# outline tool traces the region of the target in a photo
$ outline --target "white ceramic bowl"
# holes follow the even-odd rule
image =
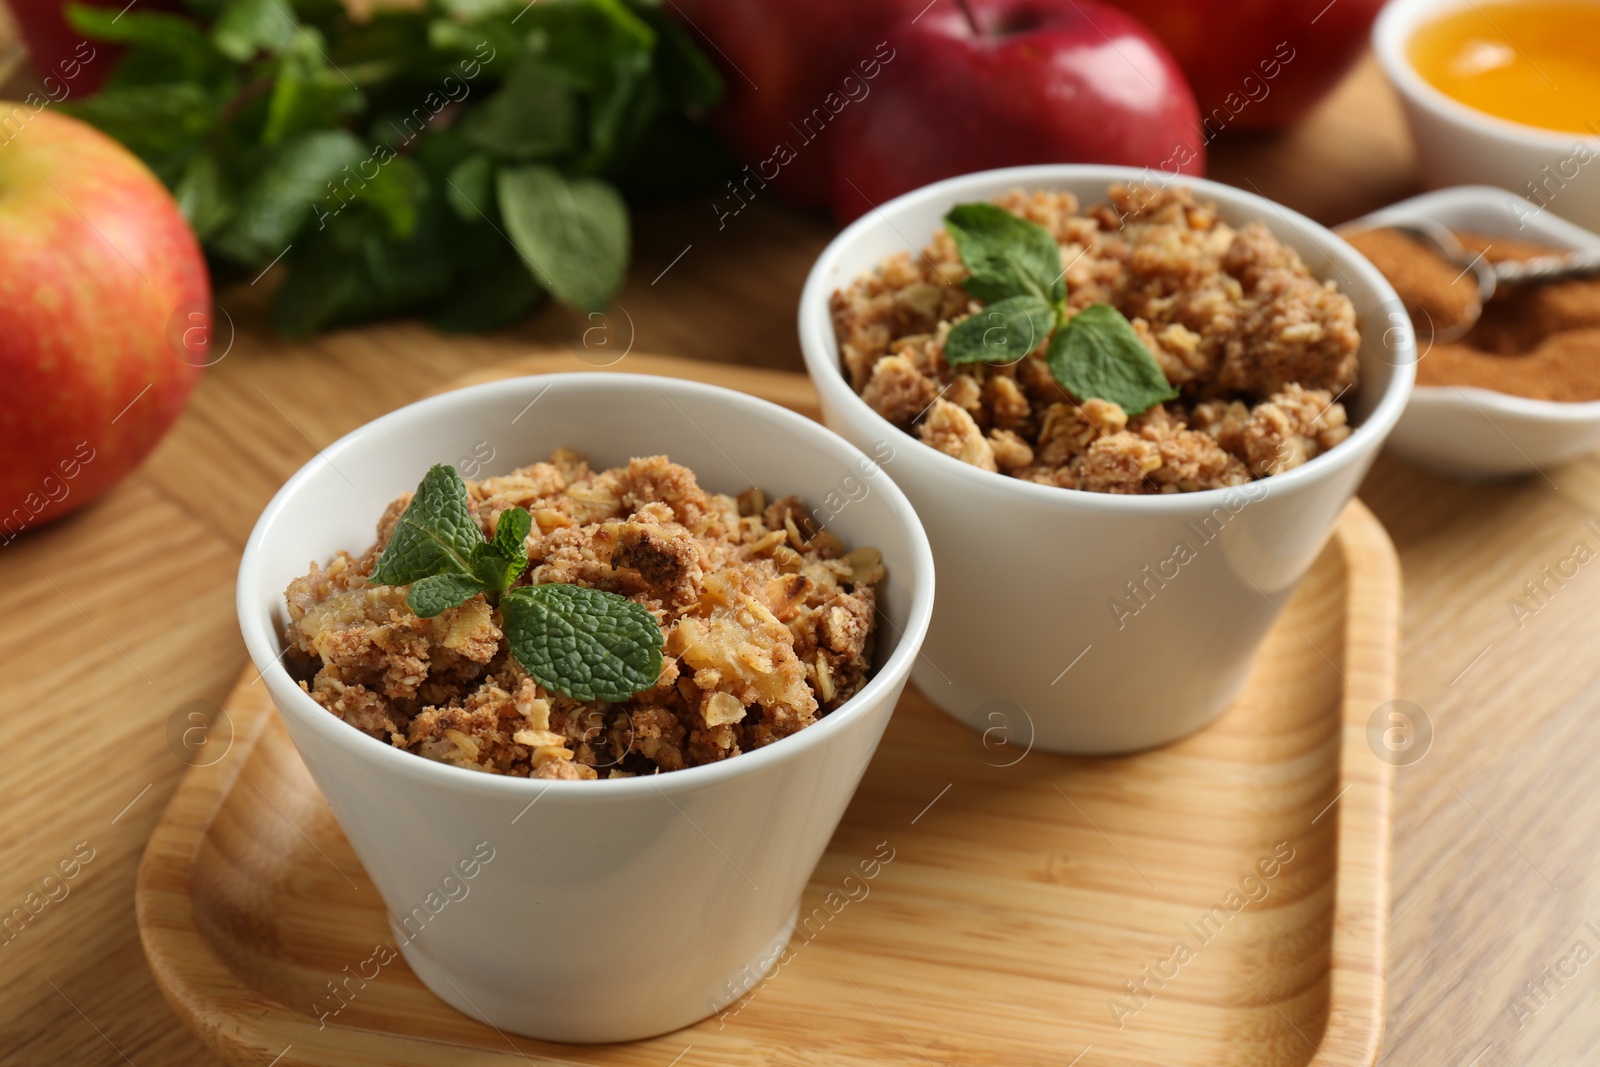
[[[504,1030],[553,1040],[592,1042],[641,1038],[687,1025],[731,1003],[769,968],[789,938],[799,897],[878,743],[924,637],[933,600],[933,559],[907,498],[857,450],[813,421],[758,399],[698,383],[636,375],[582,373],[494,382],[424,400],[372,422],[331,445],[287,482],[258,520],[241,560],[237,602],[245,641],[300,754],[388,908],[394,941],[421,980],[451,1006]],[[690,467],[708,489],[736,492],[748,485],[819,501],[848,479],[868,486],[829,524],[850,546],[876,545],[886,561],[877,673],[856,697],[799,734],[724,762],[650,777],[591,781],[532,781],[469,771],[406,753],[350,727],[311,701],[280,664],[284,587],[311,562],[368,546],[384,504],[413,487],[431,464],[464,456],[487,460],[482,477],[544,458],[559,445],[575,448],[601,467],[660,452]]]
[[[1600,441],[1600,402],[1569,403],[1525,398],[1477,388],[1450,386],[1417,386],[1387,446],[1401,457],[1441,474],[1459,478],[1478,479],[1524,475],[1543,471],[1591,451]],[[1504,190],[1484,185],[1441,190],[1406,200],[1353,221],[1340,229],[1368,228],[1420,217],[1437,221],[1447,227],[1571,249],[1600,249],[1600,236],[1544,211],[1532,212]],[[1419,361],[1426,359],[1430,341],[1428,324],[1418,324]]]
[[[1373,47],[1383,70],[1399,95],[1417,152],[1424,179],[1431,188],[1480,183],[1514,191],[1536,201],[1529,209],[1542,205],[1582,225],[1600,230],[1600,136],[1550,130],[1524,125],[1478,111],[1437,90],[1416,72],[1406,53],[1415,31],[1441,16],[1473,6],[1473,0],[1389,0],[1373,26]]]
[[[1103,199],[1110,183],[1151,180],[1145,172],[1111,166],[1045,165],[977,173],[934,184],[891,201],[849,226],[820,255],[804,287],[799,313],[800,342],[827,424],[866,449],[882,440],[903,441],[886,467],[918,508],[940,569],[940,594],[928,640],[913,674],[919,688],[945,711],[978,729],[1011,731],[1008,742],[1087,754],[1123,752],[1161,744],[1192,732],[1217,717],[1242,687],[1256,648],[1321,547],[1405,404],[1414,377],[1412,325],[1384,277],[1348,245],[1313,221],[1235,187],[1182,179],[1234,224],[1260,218],[1320,276],[1334,276],[1362,318],[1361,389],[1344,399],[1358,427],[1340,446],[1292,471],[1235,489],[1153,496],[1119,496],[1047,487],[980,470],[909,438],[860,399],[842,373],[828,305],[830,294],[893,253],[921,249],[955,203],[986,200],[1013,188],[1070,190],[1086,205]]]

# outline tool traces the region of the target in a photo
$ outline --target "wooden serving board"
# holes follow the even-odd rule
[[[348,999],[335,999],[327,983],[363,970],[390,936],[381,903],[294,750],[251,668],[225,704],[232,742],[223,758],[189,769],[152,836],[137,877],[137,922],[154,977],[180,1017],[234,1064],[331,1067],[536,1064],[636,1065],[987,1064],[1026,1065],[1371,1065],[1382,1034],[1389,859],[1390,767],[1367,748],[1368,716],[1395,695],[1400,576],[1392,544],[1365,506],[1355,502],[1267,641],[1245,693],[1214,727],[1165,749],[1117,759],[1075,759],[1031,751],[1020,734],[979,736],[945,717],[910,688],[801,904],[814,921],[793,941],[793,959],[722,1016],[656,1039],[615,1046],[557,1045],[510,1037],[444,1006],[396,958]],[[800,376],[632,356],[626,368],[727,382],[814,413],[809,384]],[[474,381],[553,368],[544,356],[473,376]]]

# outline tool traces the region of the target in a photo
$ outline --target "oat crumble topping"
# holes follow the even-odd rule
[[[497,610],[482,593],[431,619],[418,618],[407,605],[406,587],[374,585],[367,580],[412,494],[391,502],[378,524],[377,541],[359,557],[344,552],[291,583],[287,590],[289,662],[314,700],[352,726],[410,752],[461,767],[515,776],[580,779],[648,774],[719,761],[787,737],[840,706],[865,684],[872,667],[877,586],[886,576],[879,551],[867,546],[848,552],[834,533],[816,528],[795,496],[769,502],[757,487],[734,497],[702,491],[691,471],[660,456],[633,459],[627,466],[594,472],[580,456],[561,449],[549,461],[467,484],[470,509],[488,538],[503,511],[521,505],[535,520],[526,542],[530,567],[517,584],[564,581],[635,599],[657,617],[666,638],[664,669],[655,686],[621,703],[585,702],[540,687],[508,653]]]
[[[1338,445],[1350,433],[1343,401],[1357,384],[1360,337],[1353,305],[1332,283],[1317,281],[1295,254],[1258,221],[1235,230],[1184,189],[1111,187],[1108,201],[1081,212],[1072,194],[1014,190],[994,203],[1047,229],[1060,245],[1071,312],[1103,301],[1125,314],[1180,398],[1130,418],[1116,403],[1071,396],[1052,376],[1039,349],[1009,367],[968,362],[955,369],[942,358],[949,329],[983,307],[959,284],[968,274],[949,233],[942,227],[919,258],[898,253],[832,296],[831,309],[844,370],[863,399],[885,418],[935,448],[979,468],[1062,488],[1125,494],[1166,493],[1233,486],[1291,469]]]

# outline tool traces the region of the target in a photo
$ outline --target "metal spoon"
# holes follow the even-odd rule
[[[1477,282],[1477,301],[1460,322],[1436,333],[1435,340],[1446,342],[1456,340],[1465,335],[1478,321],[1486,304],[1500,289],[1524,285],[1545,284],[1600,273],[1600,250],[1581,250],[1563,254],[1555,253],[1520,261],[1510,260],[1492,263],[1481,253],[1470,253],[1449,228],[1434,220],[1418,218],[1384,224],[1427,246],[1449,262],[1473,273]]]

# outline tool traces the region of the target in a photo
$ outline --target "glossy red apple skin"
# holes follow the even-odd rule
[[[1340,82],[1366,46],[1371,25],[1385,0],[1230,0],[1107,0],[1136,17],[1164,42],[1184,71],[1197,100],[1208,135],[1213,139],[1225,131],[1276,130],[1299,120]]]
[[[0,101],[0,115],[12,116],[0,149],[0,545],[84,505],[120,481],[147,456],[179,416],[209,355],[210,284],[202,252],[178,207],[160,181],[126,149],[90,126],[45,107],[35,113],[28,105]]]
[[[1179,68],[1158,41],[1128,15],[1089,0],[971,0],[969,6],[977,31],[951,0],[940,0],[918,19],[895,26],[887,38],[895,53],[868,99],[840,114],[832,150],[831,198],[836,217],[845,222],[900,194],[946,177],[999,167],[1058,162],[1124,164],[1174,174],[1204,174],[1204,147],[1195,104]]]
[[[830,127],[811,140],[800,126],[833,93],[842,99],[841,82],[850,75],[870,93],[877,79],[864,77],[865,72],[881,69],[873,54],[889,27],[917,15],[929,0],[675,0],[665,10],[677,14],[725,76],[725,94],[711,118],[724,143],[746,164],[770,174],[774,152],[781,145],[789,145],[794,155],[769,181],[774,190],[793,202],[822,209],[828,207],[828,155],[833,138]]]

